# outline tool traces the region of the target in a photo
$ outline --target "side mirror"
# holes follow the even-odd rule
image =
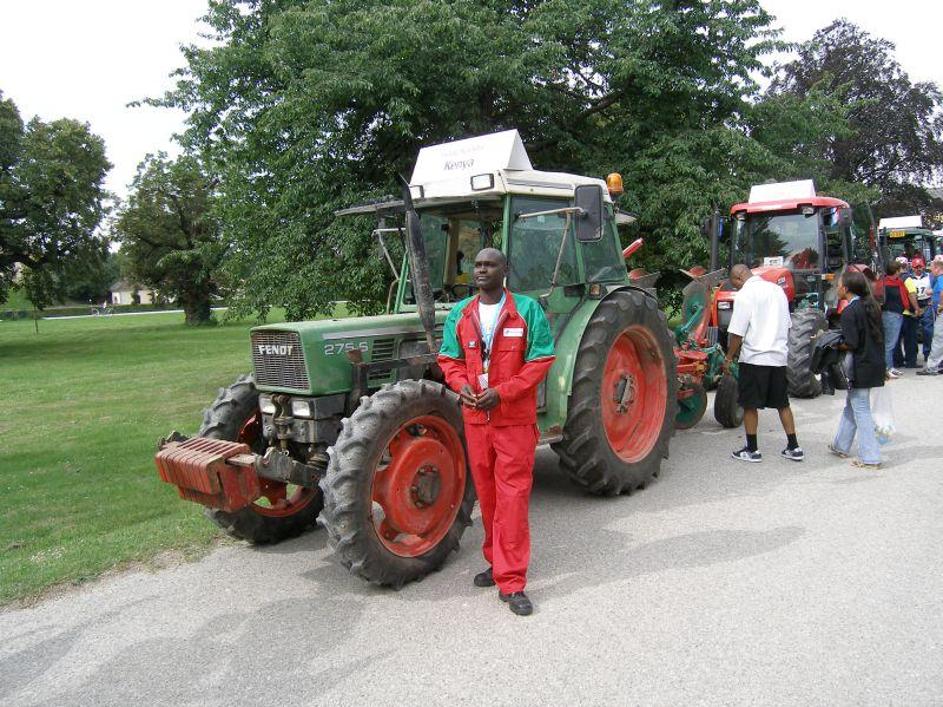
[[[594,184],[578,185],[575,190],[575,206],[582,210],[576,221],[576,232],[577,240],[582,242],[599,240],[602,235],[602,228],[604,212],[603,199],[603,191],[601,186]]]

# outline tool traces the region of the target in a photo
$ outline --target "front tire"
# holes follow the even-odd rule
[[[726,374],[719,379],[714,402],[714,416],[716,421],[724,427],[729,429],[739,427],[742,423],[744,412],[738,401],[738,387],[737,380],[732,375]]]
[[[817,398],[822,392],[821,383],[811,369],[812,356],[814,349],[813,337],[828,327],[823,311],[809,308],[798,310],[792,314],[792,325],[789,331],[788,341],[787,378],[789,395],[799,398]]]
[[[340,436],[329,450],[330,462],[321,483],[326,503],[319,519],[342,566],[371,583],[398,588],[440,568],[451,551],[456,551],[465,528],[470,525],[475,496],[465,450],[462,415],[457,396],[433,381],[406,380],[384,387],[369,398],[364,397],[350,418],[343,420]]]
[[[216,509],[205,509],[206,516],[231,536],[258,544],[269,544],[297,536],[315,526],[322,504],[322,494],[318,488],[307,488],[260,479],[263,496],[248,507],[232,513]],[[258,404],[259,395],[251,375],[244,375],[227,388],[220,389],[218,397],[205,412],[198,435],[205,437],[247,443],[254,453],[263,454],[266,447]]]
[[[677,411],[677,379],[672,337],[655,299],[637,290],[620,290],[607,297],[599,306],[584,331],[576,358],[570,404],[561,441],[553,446],[563,468],[572,480],[592,493],[610,496],[644,487],[659,472],[662,459],[667,457],[670,437],[673,433]]]

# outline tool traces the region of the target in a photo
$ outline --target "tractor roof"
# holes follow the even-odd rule
[[[815,196],[808,198],[781,199],[761,202],[746,202],[735,204],[730,211],[731,215],[743,212],[750,214],[757,213],[762,213],[796,211],[804,206],[849,208],[848,203],[840,199],[829,197]]]
[[[409,185],[416,208],[456,202],[499,200],[504,194],[525,194],[571,198],[576,187],[585,184],[595,184],[601,187],[606,201],[612,201],[605,180],[566,173],[534,170],[517,130],[510,130],[421,148]],[[389,215],[403,212],[404,206],[402,199],[388,198],[357,205],[335,212],[337,216],[364,214]]]
[[[879,222],[879,229],[898,229],[919,228],[923,228],[922,217],[919,215],[913,215],[911,216],[881,218]]]
[[[755,185],[751,188],[748,202],[735,204],[730,211],[731,215],[738,213],[762,213],[794,211],[806,206],[821,207],[839,207],[848,208],[848,204],[841,200],[830,197],[818,196],[812,180],[800,180],[796,181],[783,182]]]
[[[595,184],[602,188],[606,199],[610,199],[605,181],[601,179],[560,172],[534,171],[517,129],[502,132],[455,141],[427,147],[421,149],[409,184],[418,207],[423,202],[458,199],[498,197],[507,193],[555,196],[572,196],[576,185]]]

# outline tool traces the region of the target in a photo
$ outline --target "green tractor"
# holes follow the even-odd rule
[[[469,524],[475,498],[465,450],[459,398],[445,386],[435,357],[449,308],[473,293],[469,279],[475,254],[486,245],[501,248],[509,260],[508,288],[537,298],[552,325],[557,359],[537,394],[540,441],[552,446],[567,477],[590,493],[605,496],[630,493],[650,482],[667,456],[678,407],[679,380],[673,339],[653,291],[628,277],[616,225],[628,217],[616,209],[604,180],[533,169],[516,130],[424,148],[401,198],[353,207],[339,215],[374,215],[377,221],[376,238],[390,265],[389,238],[403,238],[408,254],[395,274],[387,315],[266,325],[251,330],[253,372],[226,388],[206,412],[198,436],[188,439],[176,433],[161,441],[156,463],[162,479],[177,486],[181,497],[206,505],[208,516],[231,536],[265,544],[294,536],[321,522],[338,558],[349,571],[375,584],[398,587],[441,567]]]
[[[928,265],[940,251],[937,238],[931,230],[923,227],[921,215],[903,217],[883,218],[879,221],[878,232],[879,246],[881,258],[886,262],[902,256],[910,261],[917,256],[922,257]]]

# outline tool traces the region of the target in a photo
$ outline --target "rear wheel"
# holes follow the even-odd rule
[[[320,520],[341,563],[353,573],[375,584],[399,587],[441,567],[451,551],[458,549],[460,537],[470,522],[475,497],[465,451],[461,410],[456,396],[440,384],[430,381],[407,380],[385,387],[370,397],[364,399],[350,418],[344,420],[339,438],[329,451],[330,461],[321,485],[326,501]]]
[[[821,383],[811,369],[812,357],[814,349],[813,337],[828,327],[823,311],[811,308],[798,310],[792,314],[792,325],[789,331],[788,345],[787,377],[789,394],[798,398],[814,398],[821,394]]]
[[[658,473],[662,459],[667,457],[669,440],[673,432],[677,410],[677,379],[672,337],[654,298],[636,290],[622,290],[614,293],[601,303],[584,331],[575,363],[569,408],[561,442],[554,445],[563,468],[573,481],[595,494],[614,495],[643,487]]]
[[[262,496],[249,506],[239,511],[231,513],[216,509],[207,509],[205,514],[231,536],[258,544],[274,543],[298,535],[314,526],[322,505],[321,490],[260,479]],[[227,388],[221,389],[216,400],[204,413],[204,417],[199,436],[247,443],[254,453],[264,453],[266,445],[262,432],[262,423],[258,403],[258,394],[251,376],[245,375]]]

